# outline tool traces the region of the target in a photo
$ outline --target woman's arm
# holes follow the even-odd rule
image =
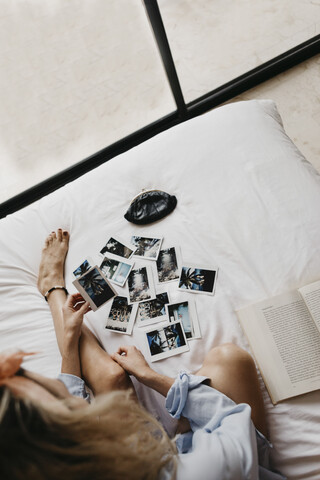
[[[192,448],[179,457],[179,478],[204,480],[210,478],[214,479],[231,478],[258,478],[258,464],[255,431],[251,419],[251,411],[249,405],[243,404],[237,405],[222,393],[207,385],[203,385],[199,388],[195,388],[202,383],[204,377],[194,377],[182,372],[175,381],[171,378],[154,372],[149,366],[140,351],[134,346],[121,347],[112,357],[116,361],[130,374],[135,376],[142,383],[152,388],[167,397],[166,402],[167,409],[171,415],[185,422],[178,433],[184,433],[189,430],[189,420],[193,431],[198,433],[192,440]],[[170,388],[175,382],[175,387]]]
[[[90,309],[89,303],[84,301],[80,294],[77,293],[69,296],[63,308],[64,334],[62,348],[62,356],[61,373],[70,374],[81,377],[81,369],[79,351],[79,341],[81,333],[81,329],[83,321],[83,317]]]
[[[164,396],[166,396],[169,390],[174,383],[174,379],[157,373],[149,366],[141,352],[134,346],[126,346],[118,348],[118,351],[111,356],[119,365],[131,375],[132,375],[139,381],[145,385],[155,390]]]

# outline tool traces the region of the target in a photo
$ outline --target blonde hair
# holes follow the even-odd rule
[[[1,480],[65,480],[89,480],[157,479],[164,468],[174,479],[176,471],[176,448],[174,442],[170,440],[162,426],[133,399],[128,392],[113,392],[96,398],[92,404],[81,409],[71,410],[65,414],[57,413],[35,405],[28,400],[15,397],[7,387],[1,386],[0,391],[0,476]]]

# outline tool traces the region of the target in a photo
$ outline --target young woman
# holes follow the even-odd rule
[[[96,338],[83,323],[83,315],[91,309],[78,293],[67,297],[64,280],[64,264],[68,249],[69,233],[60,229],[56,232],[52,232],[46,240],[40,266],[38,287],[50,306],[62,359],[61,372],[58,379],[49,379],[20,368],[24,353],[0,356],[0,478],[11,480],[78,479],[184,479],[211,480],[230,479],[284,479],[281,475],[272,471],[269,462],[269,444],[265,437],[267,433],[264,407],[253,360],[246,352],[234,345],[227,344],[214,348],[208,353],[200,370],[194,375],[181,372],[176,379],[161,375],[151,369],[140,351],[134,347],[121,347],[111,356],[101,347]],[[161,425],[139,405],[129,375],[166,397],[166,408],[173,417],[179,419],[176,439],[170,439]],[[90,386],[95,398],[90,405],[85,385]]]

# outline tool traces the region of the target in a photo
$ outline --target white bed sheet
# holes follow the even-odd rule
[[[320,279],[320,177],[287,136],[274,103],[268,100],[235,103],[225,106],[169,130],[132,149],[32,205],[0,221],[0,351],[11,346],[43,353],[25,362],[26,367],[51,376],[58,375],[60,360],[49,309],[36,286],[41,249],[47,233],[61,226],[71,232],[70,248],[66,263],[66,283],[70,292],[74,291],[72,272],[88,255],[98,261],[98,253],[110,235],[118,235],[129,241],[132,234],[164,237],[163,246],[180,245],[184,262],[218,266],[219,272],[215,296],[192,296],[196,301],[202,339],[190,342],[190,352],[154,363],[154,368],[161,373],[173,376],[182,368],[192,371],[199,369],[207,350],[224,342],[233,342],[247,349],[248,345],[237,321],[235,310],[256,301]],[[314,392],[273,406],[265,389],[264,390],[272,441],[274,445],[273,459],[277,468],[291,479],[320,479],[320,391]],[[123,216],[131,199],[144,188],[162,189],[176,195],[178,202],[176,210],[166,218],[152,225],[140,227],[128,223]],[[135,344],[146,354],[142,330],[135,325],[132,336],[121,335],[105,330],[106,306],[87,316],[87,322],[109,352],[115,351],[121,344]],[[141,394],[146,405],[161,400],[149,396],[150,392],[144,390]],[[176,284],[170,284],[169,292],[176,296]]]

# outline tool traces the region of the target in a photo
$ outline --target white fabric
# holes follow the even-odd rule
[[[248,349],[234,311],[248,304],[320,279],[320,178],[311,165],[307,162],[284,132],[276,107],[272,101],[251,101],[227,105],[169,130],[132,149],[32,205],[0,221],[0,349],[15,347],[42,352],[38,357],[27,360],[24,366],[50,376],[57,376],[60,362],[49,307],[36,288],[41,249],[48,232],[61,227],[71,232],[70,248],[66,263],[66,287],[72,292],[73,271],[88,255],[98,260],[98,253],[110,235],[119,235],[126,241],[133,234],[164,237],[163,246],[180,245],[184,262],[220,267],[215,296],[195,296],[202,338],[190,342],[190,352],[152,364],[158,372],[174,376],[182,369],[196,372],[210,348],[224,342],[233,342]],[[273,459],[277,468],[291,479],[320,479],[320,395],[319,391],[273,406],[264,388],[272,441],[274,447]],[[161,222],[144,227],[138,227],[128,223],[123,217],[131,199],[144,188],[162,189],[177,196],[178,202],[176,210]],[[87,316],[87,321],[108,351],[113,352],[122,344],[135,344],[146,354],[142,329],[135,326],[131,337],[104,330],[107,310],[103,307]],[[175,291],[175,285],[170,285],[170,292]],[[148,398],[148,392],[144,391],[143,397]]]

